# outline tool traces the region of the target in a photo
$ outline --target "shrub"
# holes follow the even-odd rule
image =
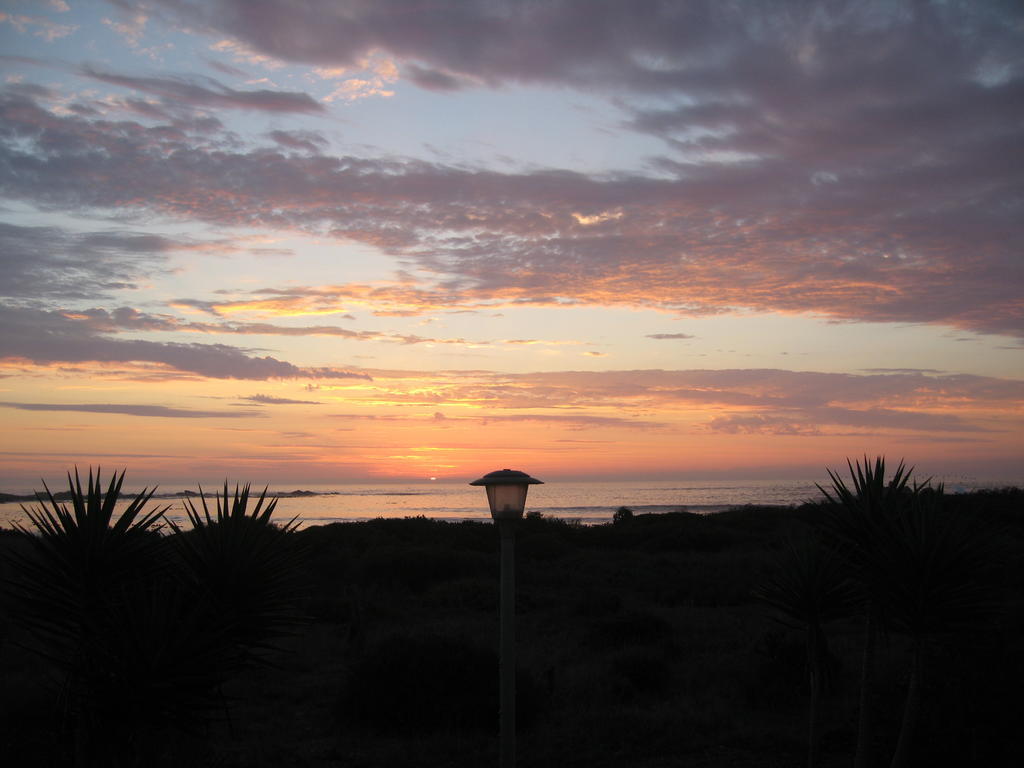
[[[382,640],[354,664],[350,671],[341,697],[340,712],[344,720],[351,720],[383,732],[395,734],[421,733],[435,731],[494,730],[498,721],[498,658],[494,651],[481,648],[463,640],[449,637],[397,635]],[[531,676],[520,669],[517,673],[517,721],[521,727],[528,727],[539,710],[539,688]]]
[[[364,552],[358,563],[356,570],[360,581],[365,584],[378,584],[400,587],[417,593],[437,583],[492,574],[495,565],[494,558],[475,552],[410,545],[384,545]]]
[[[746,697],[749,705],[759,709],[768,709],[793,706],[805,695],[808,685],[806,645],[803,636],[795,632],[769,631],[762,635],[751,648],[747,658],[750,668],[747,676]]]
[[[663,654],[653,652],[649,649],[639,648],[626,650],[614,656],[611,662],[609,675],[611,679],[613,692],[618,696],[628,699],[634,698],[647,699],[665,699],[672,690],[672,666]]]
[[[84,490],[77,469],[74,478],[68,475],[70,505],[58,502],[46,485],[37,507],[23,508],[36,532],[19,527],[19,534],[28,547],[8,552],[12,575],[8,584],[10,618],[30,632],[34,639],[29,648],[54,664],[63,679],[61,707],[67,719],[56,726],[74,736],[76,763],[97,764],[141,759],[163,718],[188,716],[196,686],[207,689],[207,682],[172,684],[197,650],[180,643],[168,648],[166,630],[187,626],[179,612],[189,607],[181,601],[169,598],[176,594],[170,583],[166,548],[157,531],[166,508],[146,510],[153,491],[142,490],[115,520],[125,472],[113,475],[104,493],[100,471],[90,473]]]
[[[204,517],[187,501],[194,530],[164,538],[159,532],[167,508],[145,509],[154,491],[142,490],[115,519],[125,472],[113,476],[104,493],[99,470],[90,472],[85,490],[76,469],[74,480],[68,474],[70,508],[49,492],[37,495],[41,506],[25,509],[35,533],[19,528],[24,547],[9,548],[8,600],[11,618],[34,636],[28,648],[53,663],[63,678],[61,708],[66,720],[55,724],[69,739],[75,765],[154,765],[160,757],[161,735],[168,726],[198,726],[218,701],[217,687],[292,618],[288,601],[292,593],[287,573],[296,555],[285,537],[290,527],[278,528],[269,522],[274,503],[261,510],[263,496],[251,517],[245,513],[249,487],[237,492],[230,507],[226,485],[223,508],[218,500],[217,519],[211,518],[203,498]]]
[[[222,496],[216,496],[216,514],[212,516],[200,487],[201,513],[189,498],[184,501],[192,529],[186,532],[171,524],[177,535],[172,539],[181,567],[179,577],[188,591],[225,625],[228,635],[225,639],[233,649],[232,658],[236,662],[255,660],[254,653],[268,648],[268,644],[289,632],[301,619],[296,607],[302,586],[298,576],[303,550],[298,539],[290,535],[296,524],[294,519],[283,526],[276,526],[271,519],[277,500],[273,499],[265,505],[266,488],[249,512],[250,486],[236,487],[231,497],[225,481]]]
[[[587,644],[594,649],[617,649],[629,646],[670,644],[673,632],[672,625],[660,616],[648,612],[635,611],[617,615],[608,619],[592,623],[587,634]]]

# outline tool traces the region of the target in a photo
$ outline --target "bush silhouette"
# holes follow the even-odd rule
[[[61,676],[63,722],[53,724],[66,736],[72,764],[87,766],[155,765],[159,759],[161,736],[169,727],[197,727],[220,702],[217,687],[250,658],[252,648],[263,647],[291,617],[288,600],[292,594],[288,573],[295,555],[281,540],[282,531],[268,521],[273,505],[246,515],[247,487],[229,510],[226,487],[223,516],[218,503],[218,520],[191,515],[196,529],[163,537],[160,532],[166,507],[147,511],[153,490],[143,490],[115,517],[125,473],[113,476],[104,492],[99,471],[90,472],[84,489],[77,471],[69,481],[69,504],[60,503],[49,490],[37,496],[40,506],[24,509],[35,531],[21,528],[18,534],[26,546],[8,550],[7,599],[11,618],[33,636],[27,648],[51,662]]]
[[[901,462],[889,480],[885,480],[885,459],[878,456],[872,465],[865,456],[864,462],[849,463],[852,488],[837,473],[829,471],[832,489],[819,488],[828,502],[825,521],[829,530],[841,542],[846,563],[863,594],[866,631],[862,675],[860,732],[856,768],[868,765],[872,728],[873,663],[876,625],[907,636],[910,646],[910,666],[902,722],[891,765],[898,768],[912,764],[923,707],[922,682],[926,676],[928,652],[936,642],[950,635],[990,623],[1002,611],[996,567],[1006,555],[997,529],[980,518],[946,510],[943,488],[911,482],[911,472]]]
[[[154,607],[152,596],[163,593],[169,571],[165,545],[157,531],[166,508],[147,510],[153,491],[143,489],[115,520],[113,511],[120,499],[124,473],[112,476],[104,492],[100,470],[89,473],[85,489],[76,468],[74,478],[68,475],[70,505],[58,502],[47,486],[36,507],[23,508],[36,532],[18,528],[28,548],[8,553],[12,575],[8,584],[10,618],[27,629],[34,639],[30,649],[52,662],[62,679],[61,708],[66,718],[58,726],[72,741],[75,762],[87,765],[130,761],[154,741],[150,733],[161,715],[184,716],[189,712],[182,689],[167,687],[180,658],[154,655],[153,650],[164,642],[158,628],[181,623],[162,620],[160,613],[182,605],[174,600]],[[120,733],[114,738],[105,725],[120,720]]]
[[[340,702],[340,713],[344,720],[351,720],[386,733],[399,734],[469,730],[493,731],[496,727],[498,715],[498,658],[495,652],[455,638],[428,635],[422,636],[396,635],[384,639],[371,648],[351,668]],[[532,677],[520,669],[517,673],[517,721],[521,727],[529,727],[539,708],[539,690]]]
[[[185,499],[185,508],[192,528],[186,532],[171,524],[176,534],[171,540],[180,565],[176,574],[186,589],[222,623],[227,655],[224,662],[233,667],[256,660],[259,653],[272,648],[273,641],[289,633],[300,620],[296,605],[302,589],[297,576],[303,552],[296,538],[289,535],[295,526],[295,519],[279,527],[270,520],[276,506],[276,498],[266,504],[266,488],[249,512],[250,486],[236,487],[232,496],[225,482],[222,496],[216,497],[216,513],[211,515],[205,495],[200,488],[201,512],[190,499]]]

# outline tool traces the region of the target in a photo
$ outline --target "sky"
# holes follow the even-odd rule
[[[905,460],[925,476],[1024,482],[1024,6],[1015,2],[787,2],[603,0],[1,0],[0,34],[0,487],[30,489],[75,467],[128,468],[129,482],[195,485],[225,478],[290,487],[295,484],[473,479],[494,468],[515,467],[546,480],[828,479],[825,471],[867,454]]]

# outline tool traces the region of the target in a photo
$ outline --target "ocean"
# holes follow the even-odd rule
[[[527,512],[538,512],[547,517],[578,521],[582,524],[608,523],[619,506],[627,506],[637,514],[660,513],[682,510],[703,514],[746,505],[793,505],[822,498],[813,481],[763,481],[666,481],[549,483],[530,487],[527,503]],[[422,516],[453,521],[490,521],[484,490],[464,483],[422,482],[409,484],[313,485],[296,488],[272,487],[268,494],[280,497],[274,519],[285,521],[296,517],[300,527],[338,522]],[[177,522],[185,519],[181,489],[161,490],[152,503],[171,506],[167,516]],[[0,527],[7,528],[29,522],[18,503],[0,503]],[[963,491],[995,485],[974,483],[946,489]]]

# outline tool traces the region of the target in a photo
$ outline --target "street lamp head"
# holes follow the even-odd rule
[[[503,469],[491,472],[470,483],[469,485],[485,487],[492,518],[496,521],[519,519],[523,514],[529,485],[544,483],[519,470]]]

